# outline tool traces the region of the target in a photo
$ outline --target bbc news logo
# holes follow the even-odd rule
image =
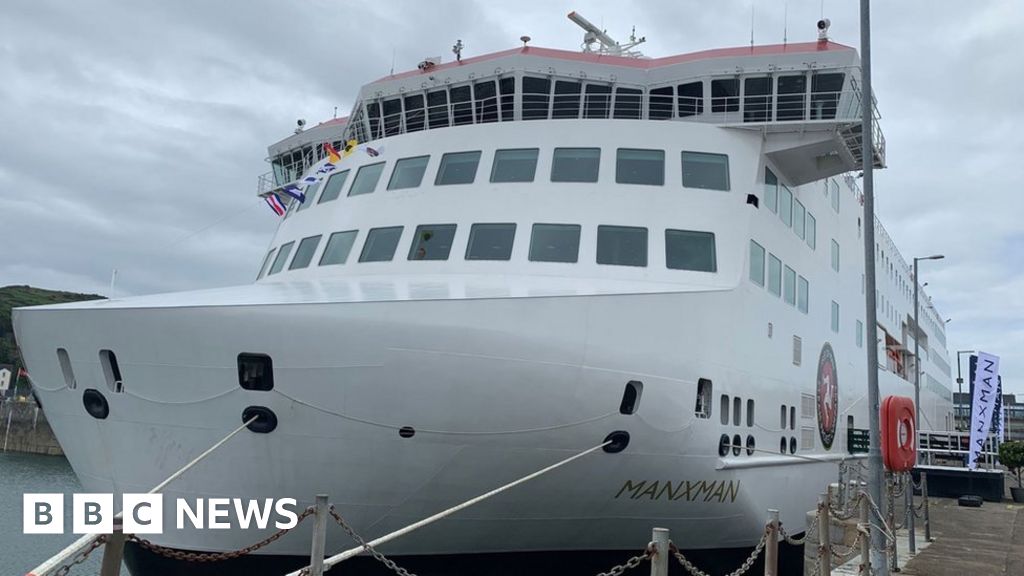
[[[236,528],[247,529],[251,527],[262,530],[271,525],[280,530],[293,528],[298,524],[297,501],[291,498],[274,499],[204,498],[190,500],[177,498],[174,505],[175,526],[179,530],[187,528],[219,530]],[[65,534],[65,495],[60,493],[25,493],[23,497],[23,533],[28,534]],[[72,494],[72,532],[76,534],[109,534],[113,532],[115,515],[114,496],[109,493]],[[120,509],[122,513],[121,523],[123,532],[131,534],[162,534],[164,529],[164,502],[161,494],[126,494],[122,496]]]

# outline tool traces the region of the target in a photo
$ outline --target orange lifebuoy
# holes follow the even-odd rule
[[[914,404],[912,398],[897,396],[888,396],[883,400],[881,408],[881,436],[883,459],[886,469],[893,471],[910,471],[916,463],[916,428]]]

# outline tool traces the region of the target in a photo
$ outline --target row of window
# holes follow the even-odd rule
[[[616,157],[616,183],[662,186],[665,181],[665,150],[619,148]],[[682,183],[684,187],[729,191],[730,187],[728,156],[723,154],[683,151],[681,155]],[[553,152],[550,182],[594,183],[598,181],[601,152],[601,148],[555,148]],[[539,153],[537,148],[524,149],[500,149],[495,152],[491,168],[490,183],[534,182]],[[478,151],[444,153],[434,179],[434,186],[470,184],[475,181],[482,153]],[[424,155],[397,159],[388,180],[387,190],[416,188],[422,184],[430,156]],[[339,197],[351,171],[345,170],[330,176],[320,191],[321,183],[312,184],[305,190],[306,200],[295,209],[301,210],[314,204],[333,201]],[[376,190],[385,168],[385,161],[359,167],[346,195],[353,196],[372,193]]]
[[[749,279],[760,287],[767,287],[768,292],[776,296],[782,296],[785,302],[796,307],[802,312],[807,314],[809,310],[809,284],[806,278],[797,274],[789,265],[784,266],[780,259],[770,252],[767,253],[763,246],[751,239],[749,251],[750,264],[749,269]],[[767,282],[766,277],[765,255],[767,254]]]
[[[743,122],[786,121],[832,119],[836,117],[845,75],[837,72],[813,72],[772,76],[737,77],[695,81],[652,88],[622,86],[596,81],[529,76],[521,78],[521,120],[570,119],[637,119],[666,120],[710,113],[736,113],[743,109]],[[445,86],[406,95],[371,100],[357,104],[350,123],[349,133],[361,142],[416,131],[471,124],[513,121],[515,116],[516,77],[478,79],[470,83]]]
[[[709,272],[717,272],[717,261],[714,232],[665,229],[666,267],[670,269]],[[648,228],[601,225],[597,227],[597,264],[646,267],[648,262]],[[574,263],[578,261],[581,225],[536,223],[532,226],[529,250],[529,261]],[[515,223],[480,223],[471,225],[465,255],[465,260],[510,260],[517,228]],[[417,226],[408,253],[408,260],[448,260],[456,234],[457,224],[432,224]],[[317,235],[302,239],[295,250],[295,242],[288,242],[267,253],[258,277],[280,273],[288,263],[288,270],[307,268],[312,262],[323,236]],[[358,262],[385,262],[393,259],[403,234],[404,226],[372,228],[366,235]],[[345,264],[354,245],[359,230],[349,230],[332,233],[319,259],[319,266]]]
[[[792,229],[799,238],[805,241],[812,250],[816,249],[816,219],[793,194],[791,190],[784,184],[783,185],[769,167],[765,167],[764,182],[764,204],[771,211],[778,214],[783,224]]]

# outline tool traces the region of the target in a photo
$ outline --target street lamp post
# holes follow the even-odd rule
[[[965,350],[961,351],[957,351],[958,373],[957,381],[958,387],[958,393],[961,403],[963,402],[962,389],[963,380],[961,370],[961,356],[964,354],[972,354],[976,352],[973,350]],[[957,431],[962,430],[960,412],[955,406],[957,421]]]
[[[920,428],[920,381],[921,374],[919,348],[919,341],[921,333],[919,322],[919,288],[920,284],[918,272],[918,262],[924,260],[936,260],[943,259],[945,255],[934,255],[926,257],[916,257],[913,259],[914,277],[914,320],[915,327],[914,338],[914,359],[915,377],[914,381],[915,391],[915,424],[918,429]]]

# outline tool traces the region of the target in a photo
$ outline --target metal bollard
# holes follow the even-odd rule
[[[774,509],[769,509],[769,529],[766,541],[765,550],[765,557],[764,576],[778,576],[778,552],[779,530],[779,511]]]
[[[118,576],[121,571],[125,541],[125,536],[120,521],[116,519],[113,533],[109,535],[105,544],[100,572],[100,576]]]
[[[310,561],[310,576],[322,576],[324,571],[325,544],[328,510],[328,496],[323,494],[318,494],[315,499],[314,525]]]
[[[928,486],[927,481],[927,473],[923,471],[921,473],[921,487],[923,501],[924,515],[925,541],[930,542],[932,541],[931,534],[929,508]]]
[[[830,507],[830,501],[828,492],[819,495],[818,511],[819,565],[819,576],[830,576],[831,572],[831,541],[830,528],[831,520],[829,511]]]
[[[906,509],[905,518],[905,522],[908,533],[908,550],[911,555],[916,554],[915,521],[914,509],[913,486],[912,476],[910,472],[904,472],[905,505]]]
[[[859,505],[860,507],[860,523],[864,530],[861,534],[861,566],[859,574],[871,575],[870,530],[870,508],[867,494],[861,492]]]
[[[670,530],[663,528],[653,528],[652,535],[652,542],[655,546],[656,550],[654,555],[651,559],[651,576],[668,576],[669,572],[670,540]]]

